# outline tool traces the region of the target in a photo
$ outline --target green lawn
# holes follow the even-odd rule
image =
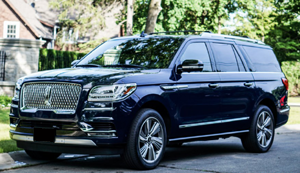
[[[0,153],[14,151],[19,150],[21,149],[17,148],[16,143],[15,141],[10,139],[9,134],[9,128],[10,130],[9,123],[9,109],[0,109]]]
[[[289,97],[288,100],[289,103],[300,103],[300,96],[296,96],[298,97]]]

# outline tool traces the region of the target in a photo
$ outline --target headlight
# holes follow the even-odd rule
[[[88,101],[115,101],[123,99],[131,95],[136,89],[136,84],[134,83],[130,83],[132,84],[123,84],[107,85],[103,85],[97,86],[91,89],[91,90],[88,97]]]
[[[18,80],[15,86],[15,90],[14,99],[17,99],[15,100],[19,99],[19,96],[21,88],[21,84],[23,83],[24,77],[19,79]]]

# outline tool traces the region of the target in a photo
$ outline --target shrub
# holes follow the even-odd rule
[[[0,108],[3,106],[1,105],[8,106],[8,104],[10,104],[12,100],[12,98],[8,96],[2,95],[0,95]]]
[[[292,95],[300,95],[300,61],[298,60],[296,61],[286,61],[282,62],[282,66],[281,64],[282,70],[285,74],[288,80],[289,84],[289,94]]]
[[[61,51],[50,49],[40,49],[39,64],[39,71],[46,70],[61,68],[68,68],[71,66],[71,62],[75,60],[79,59],[85,55],[85,53],[81,53],[69,51]]]

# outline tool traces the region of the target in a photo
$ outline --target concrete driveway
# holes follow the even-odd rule
[[[220,172],[281,172],[300,172],[300,125],[291,125],[282,127],[276,130],[275,140],[272,147],[269,152],[260,154],[254,153],[249,153],[244,150],[239,139],[235,138],[222,139],[214,141],[210,141],[186,143],[181,147],[175,148],[167,148],[164,158],[159,167],[153,170],[142,172],[211,172],[215,173]],[[21,168],[6,170],[2,167],[3,172],[14,173],[14,172],[27,173],[54,172],[87,172],[91,173],[100,172],[112,172],[116,173],[127,172],[140,172],[126,168],[119,156],[99,156],[73,155],[67,154],[63,155],[56,161],[46,161],[42,162],[33,160],[26,156],[22,150],[21,152],[10,153],[11,160],[10,162],[16,166],[21,166]]]

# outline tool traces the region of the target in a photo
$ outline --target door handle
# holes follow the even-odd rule
[[[253,85],[253,83],[249,83],[248,82],[244,83],[245,86],[249,86],[248,87]]]
[[[215,88],[219,86],[218,84],[209,84],[210,89],[211,88]]]

